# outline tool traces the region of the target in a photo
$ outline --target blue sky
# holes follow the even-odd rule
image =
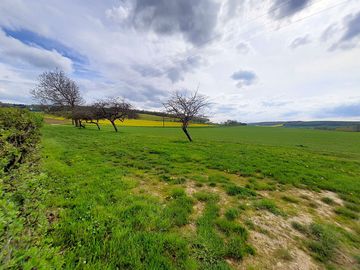
[[[162,110],[162,103],[172,91],[185,89],[194,90],[199,86],[199,91],[208,96],[212,104],[208,114],[214,122],[232,119],[247,122],[281,120],[360,120],[360,2],[356,0],[267,0],[263,1],[245,0],[181,0],[117,0],[91,1],[1,0],[0,5],[0,102],[33,103],[29,91],[35,86],[38,75],[45,70],[61,68],[80,85],[81,92],[89,104],[99,98],[121,96],[142,109]]]

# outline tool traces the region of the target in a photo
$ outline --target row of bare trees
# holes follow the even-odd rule
[[[94,124],[100,129],[99,122],[100,119],[108,119],[117,133],[118,130],[115,121],[117,120],[122,121],[130,115],[132,107],[131,104],[119,98],[111,98],[99,100],[90,106],[81,106],[84,104],[84,100],[81,95],[79,88],[75,81],[67,77],[63,71],[57,69],[55,70],[42,73],[39,77],[37,86],[31,92],[34,98],[42,104],[51,105],[70,112],[70,116],[74,125],[80,128],[85,128],[84,122]]]
[[[31,92],[34,98],[42,104],[56,106],[61,108],[70,112],[70,116],[74,125],[80,128],[85,128],[84,123],[88,123],[95,124],[100,131],[99,120],[106,119],[110,122],[116,132],[118,131],[116,124],[116,120],[123,121],[133,113],[133,106],[123,99],[117,98],[109,98],[99,100],[89,106],[83,106],[85,102],[81,95],[79,88],[75,81],[67,77],[63,71],[57,69],[53,71],[48,71],[41,74],[37,85]],[[205,107],[209,105],[207,98],[196,91],[187,96],[185,93],[177,92],[173,93],[171,97],[163,104],[167,113],[180,120],[182,124],[182,129],[189,141],[193,141],[187,129],[191,120],[195,118],[200,117]]]

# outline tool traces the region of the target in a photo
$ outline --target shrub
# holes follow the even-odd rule
[[[49,180],[45,174],[39,175],[38,168],[38,149],[37,145],[40,135],[39,129],[42,123],[42,119],[40,115],[32,113],[26,110],[10,108],[0,108],[0,248],[0,269],[60,269],[63,264],[63,259],[58,253],[58,249],[53,246],[52,237],[43,238],[42,236],[47,234],[48,230],[48,220],[45,214],[45,208],[41,201],[49,194],[44,184]]]
[[[42,123],[42,118],[38,115],[30,112],[26,110],[9,108],[5,109],[1,108],[0,113],[0,177],[3,172],[6,172],[14,168],[19,164],[23,162],[26,155],[31,152],[38,141],[40,136],[39,129]]]

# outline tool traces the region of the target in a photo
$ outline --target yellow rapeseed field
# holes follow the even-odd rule
[[[116,124],[120,126],[125,126],[154,127],[162,127],[164,122],[160,121],[143,119],[125,119],[124,122],[116,121]],[[47,122],[51,123],[51,119],[52,120],[64,121],[64,124],[69,124],[70,120],[63,117],[56,116],[48,114],[44,114],[45,121],[50,120]],[[180,127],[182,123],[170,121],[165,121],[164,124],[165,127]],[[193,123],[189,125],[192,127],[202,127],[211,126],[208,124],[199,124]],[[100,120],[99,123],[101,125],[111,125],[111,123],[107,120]]]

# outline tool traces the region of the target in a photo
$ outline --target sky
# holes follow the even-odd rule
[[[162,111],[162,105],[173,91],[196,90],[209,98],[210,105],[206,113],[212,121],[219,122],[230,119],[244,122],[306,120],[360,120],[360,0],[148,0],[0,0],[0,101],[5,102],[30,104],[35,103],[30,94],[42,72],[60,68],[79,84],[81,92],[88,104],[102,98],[113,97],[122,97],[140,109]]]

